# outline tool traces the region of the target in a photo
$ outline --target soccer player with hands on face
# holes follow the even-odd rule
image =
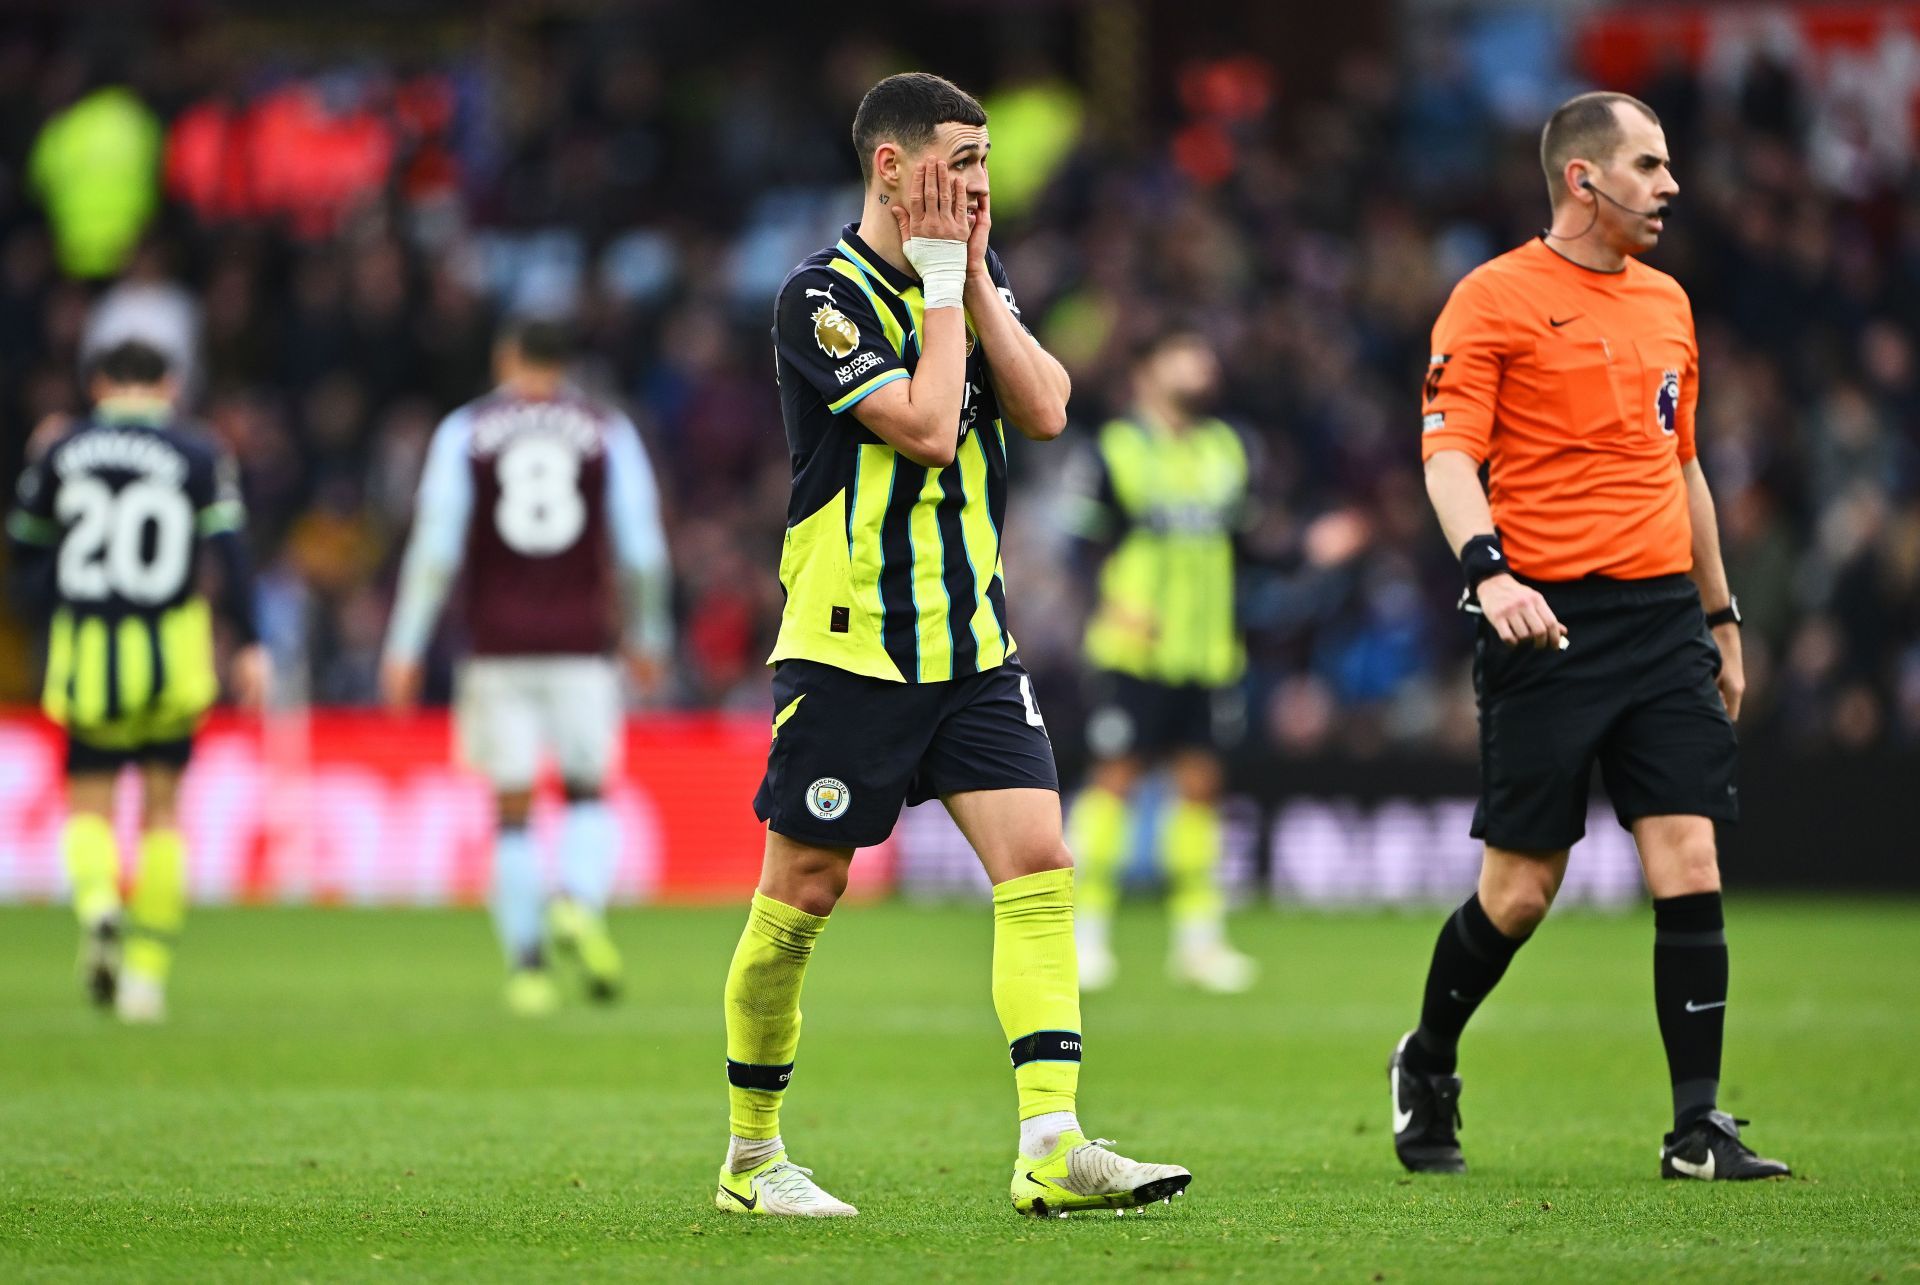
[[[1040,441],[1064,431],[1069,377],[1025,328],[990,236],[987,115],[973,98],[939,77],[915,72],[882,80],[864,97],[852,129],[867,187],[862,219],[792,272],[777,296],[775,336],[779,390],[794,474],[780,574],[787,601],[774,651],[772,748],[754,807],[767,826],[762,875],[725,984],[731,1139],[714,1198],[719,1209],[742,1213],[845,1217],[856,1212],[789,1159],[780,1131],[780,1108],[795,1071],[804,970],[845,886],[854,850],[883,842],[905,804],[939,798],[974,849],[993,884],[992,994],[1013,1067],[1021,1128],[1010,1196],[1017,1211],[1038,1215],[1131,1207],[1178,1195],[1191,1179],[1184,1168],[1130,1161],[1084,1133],[1075,1114],[1082,1045],[1075,955],[1072,859],[1063,841],[1058,779],[1044,722],[1010,632],[1001,549],[1007,490],[1007,426]],[[924,1147],[902,1145],[903,1163],[923,1163]]]

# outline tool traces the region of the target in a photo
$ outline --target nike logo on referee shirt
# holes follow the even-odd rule
[[[1550,318],[1550,326],[1557,328],[1569,323],[1573,320],[1578,319],[1579,313],[1573,316],[1565,319],[1554,319]]]

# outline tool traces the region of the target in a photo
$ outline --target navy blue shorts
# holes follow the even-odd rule
[[[966,791],[1017,788],[1059,789],[1053,753],[1026,671],[1015,659],[984,672],[944,682],[913,684],[870,678],[807,660],[784,660],[776,666],[773,681],[776,720],[766,773],[754,800],[755,813],[773,832],[805,843],[833,847],[869,847],[888,838],[903,806]]]
[[[88,740],[83,730],[69,729],[65,768],[69,775],[100,773],[113,774],[129,763],[140,766],[152,765],[184,770],[190,762],[194,745],[194,736],[139,741],[122,745],[107,745]]]
[[[1090,706],[1086,735],[1088,750],[1097,760],[1134,756],[1150,760],[1183,750],[1204,750],[1223,755],[1239,744],[1245,729],[1245,700],[1241,688],[1157,683],[1116,671],[1096,671],[1089,684]]]

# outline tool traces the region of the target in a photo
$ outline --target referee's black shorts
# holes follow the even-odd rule
[[[1479,621],[1473,676],[1480,712],[1482,790],[1471,833],[1495,846],[1524,852],[1567,849],[1584,835],[1589,781],[1596,760],[1620,825],[1654,815],[1697,815],[1725,821],[1738,820],[1737,737],[1715,683],[1722,663],[1692,581],[1683,574],[1636,581],[1596,578],[1564,583],[1534,583],[1570,634],[1568,650],[1508,647],[1484,620]]]

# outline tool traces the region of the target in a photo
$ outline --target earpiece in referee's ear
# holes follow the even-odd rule
[[[1578,186],[1584,189],[1592,190],[1592,185],[1589,177],[1583,174],[1578,181]]]

